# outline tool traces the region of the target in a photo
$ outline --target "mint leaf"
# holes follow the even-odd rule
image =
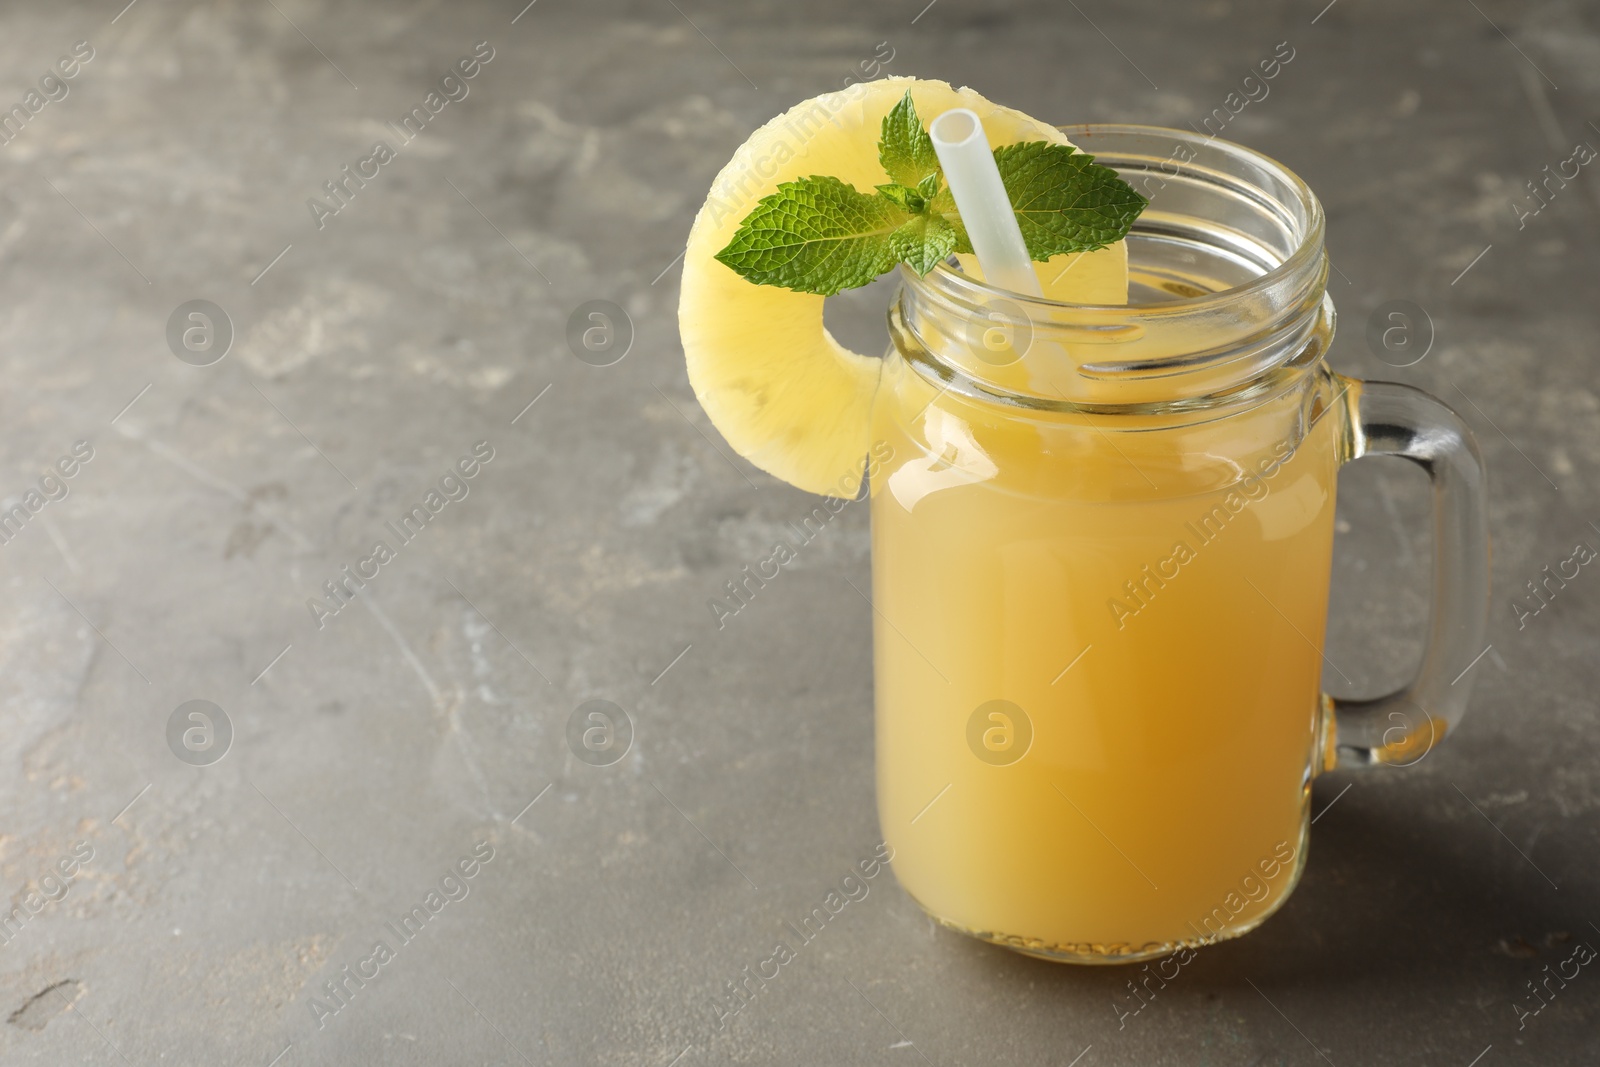
[[[920,214],[911,218],[890,235],[889,248],[894,260],[906,263],[920,275],[925,275],[954,251],[957,243],[957,231],[943,216],[932,214]]]
[[[888,175],[899,185],[915,188],[930,175],[939,171],[940,165],[931,140],[918,117],[909,89],[902,99],[882,121],[879,148],[880,162]]]
[[[933,200],[940,191],[942,170],[927,175],[917,186],[917,191],[924,200]]]
[[[917,191],[898,184],[883,184],[876,187],[879,193],[901,207],[912,213],[918,213],[924,210],[926,206],[926,199]]]
[[[973,250],[963,222],[960,217],[954,198],[948,187],[944,187],[935,191],[934,195],[928,200],[927,212],[943,217],[956,231],[956,244],[953,251],[963,254],[972,254]]]
[[[1043,142],[1026,142],[994,149],[994,155],[1031,259],[1041,262],[1057,254],[1097,250],[1123,238],[1148,202],[1110,169],[1098,164],[1089,156],[1068,145]]]
[[[714,257],[751,282],[829,296],[844,289],[862,286],[891,269],[898,259],[890,248],[890,236],[911,217],[905,209],[883,196],[864,194],[835,177],[814,176],[779,184],[776,192],[763,198],[741,224],[730,243]]]

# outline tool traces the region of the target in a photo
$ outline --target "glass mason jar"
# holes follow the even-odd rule
[[[1304,868],[1312,776],[1335,767],[1415,762],[1460,719],[1487,620],[1488,548],[1481,465],[1467,426],[1442,403],[1408,386],[1345,379],[1323,361],[1334,329],[1321,207],[1304,182],[1276,162],[1240,146],[1186,132],[1125,125],[1067,128],[1065,133],[1153,200],[1129,234],[1130,305],[1067,305],[1000,291],[945,265],[920,278],[907,271],[889,317],[892,340],[874,407],[871,488],[879,815],[901,885],[941,924],[1036,956],[1091,964],[1138,960],[1248,932],[1283,904]],[[1428,646],[1413,684],[1384,698],[1349,703],[1321,693],[1338,468],[1367,453],[1407,456],[1432,477],[1435,553]]]

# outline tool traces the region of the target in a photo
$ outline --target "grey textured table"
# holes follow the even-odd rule
[[[1536,204],[1525,187],[1600,135],[1600,10],[1593,4],[1488,0],[1135,3],[571,3],[201,3],[6,4],[0,103],[26,112],[0,156],[0,475],[7,508],[39,489],[41,505],[0,548],[0,896],[13,911],[0,933],[0,1059],[6,1064],[1046,1064],[1581,1064],[1600,1060],[1600,972],[1588,967],[1535,1003],[1528,988],[1600,938],[1596,700],[1600,581],[1588,568],[1520,627],[1515,598],[1580,542],[1600,547],[1600,400],[1593,381],[1600,188],[1592,167]],[[1492,478],[1496,593],[1473,706],[1460,735],[1414,768],[1320,779],[1310,869],[1287,907],[1252,936],[1206,950],[1136,1015],[1125,970],[1055,967],[936,930],[885,874],[735,1015],[727,991],[879,841],[873,805],[869,609],[845,582],[868,580],[866,509],[849,506],[790,574],[719,632],[705,602],[813,502],[734,459],[693,403],[676,338],[676,256],[712,174],[756,124],[887,54],[886,72],[943,77],[1057,121],[1200,122],[1282,41],[1295,57],[1225,131],[1301,172],[1325,200],[1342,329],[1331,360],[1340,371],[1419,384],[1458,406],[1478,432]],[[1329,656],[1349,675],[1336,692],[1372,692],[1403,679],[1418,653],[1428,552],[1423,476],[1397,461],[1365,461],[1343,475]],[[484,455],[437,516],[320,628],[306,605],[479,444]],[[1420,364],[1388,368],[1363,341],[1372,309],[1399,298],[1425,307],[1437,335]],[[595,368],[568,352],[567,316],[589,299],[625,307],[636,335],[625,360]],[[609,767],[581,763],[567,744],[568,717],[588,699],[612,700],[630,715],[632,748]],[[232,726],[226,757],[202,768],[175,759],[168,723],[187,700],[214,701]],[[371,151],[482,40],[493,54],[392,160]],[[230,351],[200,325],[188,363],[168,347],[168,320],[190,300],[214,301],[233,324]],[[829,316],[858,349],[882,346],[882,291],[839,299]],[[346,167],[371,174],[335,216],[306,207]],[[86,40],[71,80],[39,79]],[[71,479],[37,483],[82,440]]]

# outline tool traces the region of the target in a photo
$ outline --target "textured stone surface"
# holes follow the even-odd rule
[[[1600,1059],[1600,975],[1587,968],[1521,1029],[1513,1005],[1581,940],[1598,944],[1596,714],[1600,579],[1587,572],[1519,631],[1511,598],[1582,539],[1600,546],[1600,403],[1593,380],[1599,179],[1587,172],[1520,228],[1512,203],[1580,140],[1600,146],[1600,11],[1583,3],[1129,3],[535,3],[203,3],[10,5],[0,46],[0,102],[9,106],[80,39],[95,57],[0,153],[0,496],[19,497],[80,439],[94,456],[0,554],[0,898],[15,905],[76,846],[93,858],[0,948],[0,1059],[7,1064],[205,1064],[748,1063],[1294,1064],[1576,1064]],[[1492,479],[1497,581],[1490,639],[1465,729],[1415,769],[1321,779],[1310,868],[1287,908],[1250,937],[1207,950],[1120,1029],[1129,971],[1040,964],[938,930],[884,877],[721,1031],[712,1004],[873,845],[869,608],[844,583],[868,580],[866,511],[850,506],[789,575],[718,632],[704,602],[812,502],[729,457],[691,399],[676,343],[674,258],[711,176],[752,127],[798,99],[831,88],[888,41],[892,73],[946,77],[1045,118],[1183,124],[1201,119],[1283,40],[1296,57],[1225,132],[1287,162],[1324,197],[1343,328],[1331,359],[1341,371],[1417,383],[1458,406],[1478,431]],[[1417,655],[1428,547],[1421,474],[1372,460],[1344,474],[1330,653],[1362,693],[1400,681]],[[481,440],[495,458],[320,632],[304,604]],[[304,201],[360,158],[480,39],[495,57],[320,231]],[[320,1029],[310,1001],[483,841],[494,857]],[[1387,369],[1363,344],[1366,316],[1388,299],[1416,300],[1438,327],[1433,352],[1414,368]],[[625,307],[637,333],[625,360],[601,369],[574,360],[563,339],[568,313],[595,298]],[[611,767],[580,763],[566,745],[568,715],[589,698],[612,699],[632,716],[633,747]],[[178,361],[164,338],[174,308],[203,297],[225,308],[237,334],[227,358],[203,368]],[[168,751],[168,716],[191,698],[221,705],[235,734],[225,759],[198,769]],[[829,314],[860,348],[882,345],[882,292],[841,297]]]

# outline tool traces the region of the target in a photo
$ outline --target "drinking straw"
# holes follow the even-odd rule
[[[960,108],[944,112],[930,123],[929,135],[982,272],[989,284],[1018,293],[1039,298],[1043,294],[978,115],[970,109]]]

